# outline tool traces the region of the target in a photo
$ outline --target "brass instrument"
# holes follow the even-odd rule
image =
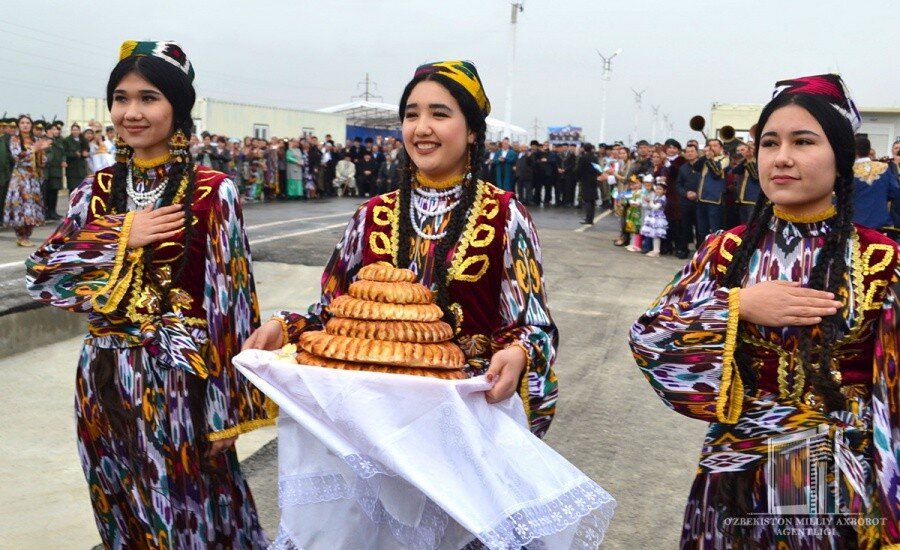
[[[704,131],[705,123],[704,117],[700,115],[696,115],[690,119],[689,124],[690,128],[695,131],[699,132],[703,135],[704,139],[708,141],[708,137]]]

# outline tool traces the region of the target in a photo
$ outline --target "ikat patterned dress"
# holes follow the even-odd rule
[[[550,314],[543,274],[541,250],[536,230],[526,209],[508,193],[488,183],[478,181],[475,201],[467,216],[465,228],[459,243],[450,254],[450,295],[457,318],[462,320],[455,339],[468,358],[468,374],[475,377],[487,371],[493,353],[512,345],[520,346],[528,355],[528,367],[519,389],[534,434],[544,436],[555,412],[557,393],[557,378],[552,368],[558,343],[558,332]],[[321,330],[330,315],[327,307],[333,299],[347,292],[359,269],[367,264],[383,261],[396,265],[400,216],[409,216],[411,212],[401,212],[398,190],[371,199],[360,207],[350,221],[322,276],[322,297],[305,315],[281,311],[288,342],[296,343],[303,330]],[[434,253],[438,242],[414,235],[412,259],[409,267],[426,287],[433,288]],[[455,197],[425,197],[412,192],[412,207],[424,211],[437,211],[453,202]],[[424,219],[420,225],[424,234],[435,235],[444,232],[454,211]]]
[[[258,308],[250,265],[249,248],[235,186],[223,174],[201,167],[196,170],[196,191],[191,203],[195,221],[184,275],[173,281],[184,251],[184,234],[153,246],[152,261],[145,259],[150,247],[129,250],[126,246],[134,213],[110,213],[111,167],[85,180],[73,193],[68,215],[53,235],[27,260],[27,288],[37,301],[87,315],[88,331],[76,371],[76,416],[79,453],[88,484],[98,529],[106,548],[152,549],[259,548],[267,544],[234,448],[211,458],[203,457],[209,441],[223,439],[274,422],[275,408],[231,366],[231,359],[258,322]],[[121,404],[127,433],[114,433],[100,394],[107,391]],[[164,179],[167,165],[139,177],[139,190],[148,190]],[[115,365],[110,381],[98,379],[97,366],[106,361]],[[174,202],[184,202],[185,179]],[[168,293],[170,307],[164,308],[163,292]]]
[[[43,154],[36,155],[31,146],[23,146],[20,136],[13,136],[9,143],[11,155],[15,161],[7,193],[2,221],[3,225],[14,228],[17,236],[26,237],[31,235],[33,227],[43,224],[44,220],[40,175],[40,165]]]
[[[843,303],[844,328],[834,347],[832,372],[847,400],[847,410],[825,413],[821,399],[812,388],[799,361],[797,327],[767,328],[739,320],[738,289],[725,288],[721,282],[745,229],[741,227],[711,235],[686,267],[679,273],[647,312],[631,327],[630,344],[640,369],[658,395],[673,411],[710,423],[685,512],[681,548],[895,548],[900,542],[900,381],[897,296],[890,286],[898,281],[898,245],[874,231],[857,225],[845,251],[850,276],[838,297]],[[834,442],[834,456],[840,472],[840,515],[834,529],[781,529],[773,523],[755,522],[734,539],[722,511],[713,500],[726,474],[746,471],[751,477],[753,514],[770,514],[767,486],[766,472],[768,439],[825,426]],[[805,285],[830,228],[828,220],[811,223],[797,223],[775,218],[750,262],[743,287],[770,280],[800,281]],[[758,390],[752,395],[745,391],[734,357],[739,338],[758,377]]]

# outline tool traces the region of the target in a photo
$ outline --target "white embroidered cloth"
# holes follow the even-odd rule
[[[274,548],[338,549],[458,549],[477,538],[490,549],[549,548],[594,548],[599,547],[614,511],[615,500],[602,488],[528,430],[521,399],[516,395],[501,404],[489,405],[482,394],[490,386],[483,377],[452,381],[402,375],[338,370],[280,362],[272,352],[248,349],[233,359],[238,369],[282,408],[278,426],[280,529]]]

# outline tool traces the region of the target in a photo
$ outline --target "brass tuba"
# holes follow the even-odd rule
[[[689,124],[690,128],[695,131],[700,132],[703,136],[705,140],[709,139],[704,131],[705,123],[704,117],[700,115],[696,115],[690,119]]]
[[[719,131],[719,136],[722,138],[723,142],[729,142],[735,139],[735,135],[736,133],[734,128],[729,125],[724,125]]]

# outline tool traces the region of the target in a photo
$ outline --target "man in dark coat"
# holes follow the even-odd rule
[[[565,148],[561,155],[560,164],[561,162],[560,173],[560,185],[562,192],[561,205],[574,208],[576,196],[575,198],[576,183],[577,179],[575,173],[576,163],[575,144],[565,144]],[[556,201],[560,203],[559,196]]]
[[[45,219],[49,221],[56,221],[61,219],[56,210],[59,191],[63,188],[63,176],[66,165],[65,151],[60,134],[62,122],[47,125],[45,137],[51,140],[51,145],[45,150],[46,160],[42,185],[42,193]]]
[[[364,149],[362,159],[358,162],[356,171],[357,179],[357,186],[361,196],[372,196],[376,190],[376,181],[378,165],[371,151]]]
[[[81,133],[81,127],[76,123],[72,123],[70,130],[70,134],[62,140],[65,153],[67,165],[65,169],[66,177],[66,184],[70,194],[87,176],[88,171],[87,166],[86,159],[89,155],[89,145],[83,137]]]
[[[523,144],[519,148],[515,165],[516,192],[518,200],[527,206],[533,204],[533,169],[531,165],[531,149]]]
[[[577,158],[574,173],[579,185],[581,194],[581,200],[585,207],[585,218],[581,224],[594,224],[595,208],[596,202],[598,198],[598,183],[597,178],[599,174],[593,165],[598,162],[592,144],[585,143],[582,150],[582,154]]]
[[[9,128],[15,128],[16,123],[16,119],[3,118],[0,122],[0,130],[3,130],[0,134],[0,217],[4,210],[6,197],[13,167],[15,162],[10,151],[10,137]]]
[[[675,255],[679,258],[684,259],[688,257],[688,243],[693,241],[698,250],[702,240],[697,231],[697,205],[699,184],[705,159],[700,157],[697,145],[690,144],[685,147],[684,154],[685,161],[680,167],[675,181],[681,208],[681,221],[678,241],[674,243]]]

